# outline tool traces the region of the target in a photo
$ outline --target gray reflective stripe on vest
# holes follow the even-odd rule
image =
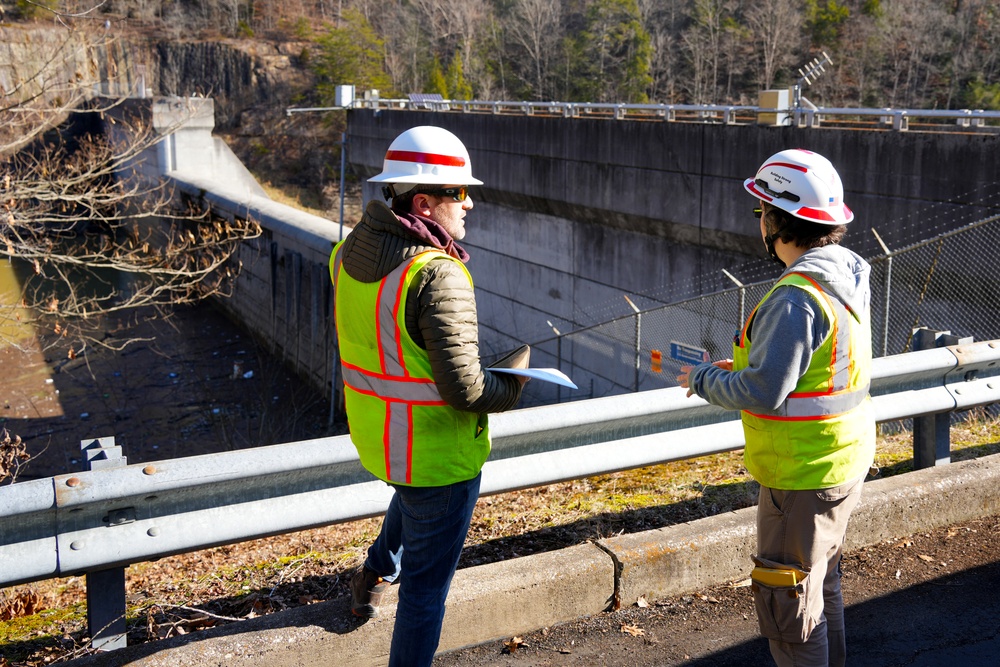
[[[853,315],[838,298],[829,296],[820,286],[816,285],[834,311],[835,319],[833,323],[833,370],[831,391],[834,393],[811,396],[797,396],[793,394],[787,397],[776,413],[780,416],[798,418],[820,418],[845,413],[861,404],[868,394],[869,386],[853,391],[848,391],[850,385],[851,347],[850,321]]]
[[[405,483],[409,482],[410,466],[410,449],[412,426],[412,419],[411,406],[405,403],[391,401],[386,404],[387,415],[385,439],[386,447],[386,475],[389,481]]]
[[[786,417],[812,417],[819,418],[841,414],[849,411],[860,405],[868,394],[870,385],[854,391],[816,396],[802,397],[788,397],[779,410],[778,415]]]
[[[398,266],[383,279],[377,306],[378,320],[378,334],[380,338],[380,349],[382,353],[382,367],[385,374],[392,376],[405,376],[405,368],[401,359],[401,351],[398,346],[396,317],[398,308],[406,307],[400,301],[403,297],[402,288],[406,273],[412,260]]]
[[[441,403],[442,400],[436,386],[432,380],[403,379],[398,377],[391,377],[368,373],[355,367],[344,364],[342,369],[345,383],[352,388],[363,393],[373,394],[388,401],[400,401],[408,403]]]
[[[849,389],[851,360],[851,341],[850,328],[852,315],[841,301],[835,297],[828,297],[828,301],[832,306],[836,314],[835,331],[836,338],[834,346],[834,371],[832,380],[833,390],[838,392]]]

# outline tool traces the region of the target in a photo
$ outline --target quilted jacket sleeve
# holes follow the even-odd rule
[[[407,309],[407,331],[427,351],[435,381],[442,398],[457,410],[481,413],[500,412],[514,407],[520,397],[520,384],[513,375],[491,372],[481,367],[478,343],[478,320],[474,291],[464,271],[453,261],[443,259],[430,262],[423,270],[408,298]]]

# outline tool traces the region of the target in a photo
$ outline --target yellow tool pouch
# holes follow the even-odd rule
[[[765,559],[754,557],[755,569],[751,572],[752,588],[761,634],[766,638],[789,643],[805,643],[822,615],[822,580],[813,586],[809,573],[792,566]]]
[[[758,583],[774,587],[794,587],[800,582],[804,580],[806,576],[802,571],[792,568],[785,569],[758,566],[754,568],[751,574],[752,581]]]

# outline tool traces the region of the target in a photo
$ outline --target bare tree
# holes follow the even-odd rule
[[[457,50],[463,54],[463,75],[471,80],[474,74],[482,75],[484,70],[477,61],[476,41],[480,34],[488,25],[490,10],[488,5],[480,0],[413,0],[422,29],[432,35],[435,43],[433,51],[441,55],[447,54],[450,59]]]
[[[950,73],[945,76],[948,86],[944,105],[950,108],[953,102],[965,103],[961,98],[963,86],[971,80],[977,80],[995,85],[1000,78],[1000,14],[993,0],[966,0],[957,4],[954,14],[954,47],[952,51],[954,57],[950,63]]]
[[[763,90],[770,89],[774,83],[776,74],[781,67],[789,64],[802,41],[804,17],[796,3],[791,3],[784,0],[761,0],[751,4],[744,15],[754,39],[758,45],[761,65],[759,72],[759,84]]]
[[[21,58],[10,48],[0,54],[0,79],[10,83],[0,93],[0,254],[12,262],[20,281],[20,298],[0,306],[9,318],[23,320],[70,338],[70,350],[102,339],[96,331],[100,315],[147,306],[163,308],[226,292],[230,275],[239,268],[230,261],[241,241],[258,236],[261,228],[253,221],[218,222],[202,211],[177,210],[177,202],[163,184],[135,176],[146,152],[161,139],[142,116],[123,112],[124,97],[94,97],[94,90],[129,86],[127,72],[112,86],[103,86],[88,73],[113,69],[88,66],[109,51],[106,34],[77,31],[54,40],[42,59]],[[114,132],[105,132],[102,123],[114,126]],[[127,339],[118,339],[116,345],[127,344]]]
[[[844,33],[851,36],[852,48],[844,50],[841,56],[835,56],[834,66],[838,76],[819,79],[818,85],[828,96],[833,106],[888,106],[884,99],[881,76],[885,59],[885,46],[883,37],[873,20],[862,15],[849,17]]]
[[[683,33],[682,42],[689,55],[693,78],[690,86],[694,103],[710,103],[717,101],[718,93],[720,64],[722,60],[723,42],[728,23],[733,20],[737,4],[736,0],[694,0],[691,11],[692,25]]]
[[[544,100],[551,90],[547,82],[552,63],[556,60],[561,34],[561,4],[550,0],[516,0],[508,27],[508,33],[513,41],[522,48],[527,56],[531,72],[531,84],[535,99]]]
[[[932,79],[940,75],[943,61],[950,57],[952,46],[947,39],[941,39],[941,34],[947,34],[952,19],[939,3],[934,0],[897,0],[884,6],[884,11],[877,19],[885,55],[884,70],[889,76],[882,82],[888,95],[887,106],[902,107],[919,107],[926,99]]]
[[[664,3],[654,0],[639,0],[638,4],[641,20],[649,36],[652,55],[650,63],[650,74],[652,81],[650,92],[651,101],[674,103],[680,101],[680,82],[682,77],[680,51],[680,28],[686,16],[678,2]]]

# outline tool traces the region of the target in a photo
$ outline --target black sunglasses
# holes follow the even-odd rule
[[[452,197],[457,202],[462,202],[466,200],[468,196],[468,186],[463,185],[458,187],[437,189],[433,190],[421,190],[420,193],[441,197]]]

